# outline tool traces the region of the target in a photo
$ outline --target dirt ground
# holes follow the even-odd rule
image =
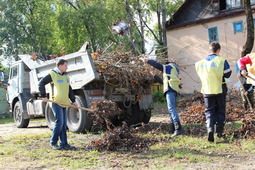
[[[26,128],[17,128],[14,123],[4,124],[0,124],[0,138],[3,138],[15,136],[25,134],[37,134],[42,133],[51,132],[46,123],[47,122],[43,120],[45,119],[40,119],[43,121],[34,122],[30,122],[28,127]],[[169,116],[166,114],[160,114],[152,117],[150,121],[150,122],[154,122],[169,123]]]
[[[212,159],[216,159],[211,163],[190,163],[186,165],[185,164],[185,169],[244,169],[255,170],[255,154],[253,153],[248,154],[238,153],[227,153],[226,151],[223,153],[217,153],[224,156],[220,157],[216,157],[212,156]],[[30,122],[28,128],[16,128],[14,124],[13,123],[7,124],[0,124],[0,138],[4,138],[25,134],[37,134],[51,132],[51,131],[47,126],[46,122],[42,120],[43,121],[34,122]],[[151,124],[156,123],[161,124],[159,123],[168,124],[169,122],[169,118],[168,114],[160,114],[152,117],[150,122]],[[80,138],[84,138],[84,135],[79,137],[82,134],[78,134],[74,136]],[[89,139],[94,140],[93,135],[88,138]],[[175,163],[178,164],[178,162]]]
[[[29,126],[26,128],[17,128],[14,123],[4,124],[0,124],[0,139],[1,137],[3,138],[15,136],[25,134],[37,134],[49,132],[51,131],[48,127],[45,121],[41,121],[43,122],[30,122]]]

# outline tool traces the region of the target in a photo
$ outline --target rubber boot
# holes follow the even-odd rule
[[[172,134],[174,133],[175,129],[174,123],[170,123],[170,128],[169,133]]]
[[[222,123],[217,123],[216,125],[216,129],[217,137],[220,138],[222,137],[223,129],[224,131],[224,125],[226,124]]]
[[[207,127],[208,137],[208,141],[210,142],[214,142],[214,121],[211,119],[207,119],[209,120],[206,120]]]
[[[178,122],[174,122],[174,124],[175,130],[173,135],[171,136],[174,137],[180,135],[184,133],[184,129],[183,129],[181,124],[179,120]]]

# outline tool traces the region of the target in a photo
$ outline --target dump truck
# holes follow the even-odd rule
[[[20,60],[11,65],[7,89],[7,98],[15,123],[18,128],[26,128],[29,124],[30,119],[45,117],[47,124],[50,129],[53,129],[55,121],[52,109],[52,103],[48,102],[46,103],[41,100],[37,100],[39,95],[38,82],[55,67],[56,60],[61,58],[68,61],[68,68],[67,72],[70,77],[70,84],[76,97],[76,101],[79,107],[89,108],[94,100],[106,99],[117,103],[118,107],[122,110],[121,116],[112,112],[111,119],[117,124],[125,120],[129,125],[138,124],[142,122],[147,123],[149,122],[153,105],[151,90],[149,85],[144,87],[144,93],[139,95],[139,100],[137,100],[138,94],[127,94],[125,87],[112,86],[111,84],[108,84],[96,69],[89,51],[88,48],[88,43],[84,43],[84,44],[79,51],[50,60],[31,59],[31,55],[19,55]],[[70,107],[66,109],[67,111],[67,126],[70,132],[81,133],[85,131],[91,131],[94,125],[93,124],[94,118],[90,116],[89,112],[79,109]],[[49,98],[52,89],[52,85],[49,83],[46,87],[46,91]]]

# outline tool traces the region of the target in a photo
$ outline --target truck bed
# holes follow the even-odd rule
[[[73,89],[79,89],[83,86],[87,84],[95,79],[99,78],[99,75],[96,70],[91,58],[86,49],[87,49],[87,44],[86,42],[78,52],[77,52],[62,56],[54,59],[43,61],[39,59],[33,60],[31,59],[32,55],[19,55],[19,56],[24,63],[31,69],[30,74],[30,80],[33,85],[33,86],[37,85],[40,79],[49,73],[52,69],[56,67],[56,61],[59,59],[64,59],[68,61],[68,67],[67,71],[70,77],[70,82]],[[35,93],[39,92],[37,87],[34,87],[30,92]]]

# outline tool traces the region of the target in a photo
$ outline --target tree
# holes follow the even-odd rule
[[[34,51],[46,55],[59,52],[61,47],[65,47],[65,53],[70,53],[78,50],[84,42],[88,41],[92,51],[101,50],[113,42],[131,45],[123,46],[128,50],[132,49],[135,53],[145,53],[146,36],[151,34],[159,45],[165,44],[166,40],[161,36],[167,36],[161,33],[165,30],[163,26],[165,21],[161,15],[166,11],[164,15],[169,16],[172,10],[172,1],[154,0],[74,0],[0,0],[0,9],[2,16],[0,19],[0,51],[6,55],[16,56],[21,53],[28,53]],[[112,33],[111,28],[117,18],[124,20],[129,23],[130,27],[128,36],[120,36]],[[150,28],[149,23],[156,10],[158,13],[158,26]],[[154,8],[155,4],[157,8]]]
[[[254,44],[254,25],[252,13],[250,0],[244,0],[244,5],[246,17],[247,27],[247,39],[245,45],[244,44],[243,49],[241,53],[241,57],[243,57],[247,54],[251,52]]]
[[[5,55],[12,55],[16,56],[20,53],[25,53],[35,51],[39,52],[49,50],[49,45],[51,45],[51,40],[54,24],[50,22],[54,16],[51,0],[1,0],[2,22],[2,28],[0,34],[1,39],[3,43],[1,48],[5,50]]]

